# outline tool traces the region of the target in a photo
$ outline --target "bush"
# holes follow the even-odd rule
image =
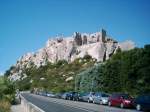
[[[11,104],[13,101],[15,97],[15,88],[12,82],[11,82],[7,79],[5,77],[1,76],[0,79],[0,112],[10,112],[10,108]]]
[[[93,59],[91,58],[93,57],[88,54],[87,54],[82,58],[88,60]]]

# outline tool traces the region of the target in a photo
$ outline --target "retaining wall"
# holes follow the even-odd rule
[[[21,95],[20,94],[21,98],[21,105],[23,108],[23,112],[46,112],[44,111],[35,105],[28,101]]]

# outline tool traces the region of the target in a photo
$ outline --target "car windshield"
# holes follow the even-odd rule
[[[132,98],[128,95],[123,95],[123,97],[122,95],[123,99],[128,99]]]
[[[90,94],[91,93],[84,93],[83,96],[86,96]]]
[[[79,93],[79,96],[86,96],[88,94],[86,93]]]
[[[67,92],[65,93],[64,94],[64,95],[68,95],[70,93]]]
[[[146,101],[150,101],[150,96],[146,95],[142,97],[144,98],[143,99]]]
[[[102,97],[108,97],[110,96],[106,94],[102,94]]]

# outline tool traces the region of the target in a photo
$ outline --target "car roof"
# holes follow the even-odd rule
[[[113,93],[112,96],[128,96],[130,94],[120,93]]]
[[[146,97],[144,96],[149,97],[150,97],[150,94],[144,94],[137,96],[140,97]]]

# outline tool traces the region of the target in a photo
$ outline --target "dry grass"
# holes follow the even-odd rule
[[[10,112],[10,109],[11,105],[8,101],[4,100],[0,100],[0,112]]]

